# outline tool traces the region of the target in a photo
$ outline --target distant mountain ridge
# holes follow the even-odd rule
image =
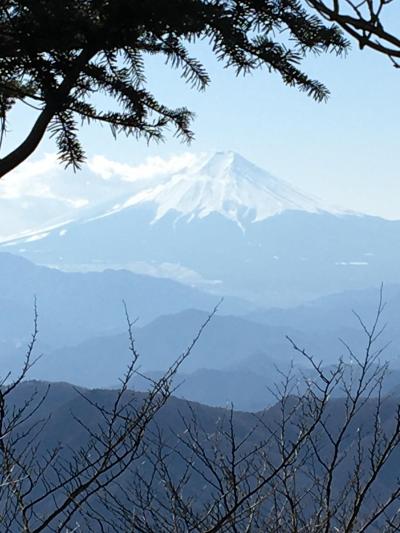
[[[260,409],[274,398],[270,390],[293,365],[292,371],[299,375],[311,371],[305,358],[295,351],[286,337],[290,337],[299,346],[326,366],[336,364],[340,356],[351,369],[351,359],[340,339],[344,340],[359,358],[365,353],[367,339],[351,309],[356,310],[369,326],[373,321],[379,294],[377,290],[368,290],[328,297],[299,308],[269,310],[244,316],[215,316],[198,341],[176,379],[176,395],[208,404],[221,406],[231,401],[239,409]],[[81,386],[108,387],[117,383],[129,360],[128,336],[124,333],[90,339],[77,345],[48,352],[32,370],[32,376],[41,379],[68,381]],[[149,324],[134,330],[135,344],[140,357],[139,364],[141,373],[151,377],[158,376],[184,352],[207,317],[207,313],[197,310],[187,310],[171,315],[159,317]],[[398,382],[400,371],[399,347],[400,339],[397,326],[400,301],[400,286],[393,286],[385,294],[388,303],[380,325],[389,324],[374,346],[374,351],[392,341],[381,354],[381,360],[391,363],[387,383],[392,389]],[[141,390],[150,384],[144,380],[135,382]]]
[[[34,294],[38,298],[39,321],[39,343],[35,354],[43,356],[31,370],[30,377],[55,381],[61,380],[84,386],[97,387],[114,386],[125,369],[129,359],[127,327],[123,313],[122,298],[126,301],[133,318],[138,315],[142,318],[135,326],[136,347],[140,355],[140,370],[147,375],[163,371],[187,348],[217,301],[217,297],[172,281],[137,275],[126,271],[112,271],[85,273],[67,273],[35,265],[24,259],[10,254],[0,254],[0,367],[14,374],[20,369],[25,348],[32,329]],[[227,299],[204,332],[189,358],[181,368],[175,384],[181,383],[177,395],[220,406],[232,400],[237,408],[259,409],[271,400],[267,387],[281,379],[276,369],[287,371],[293,361],[297,368],[305,363],[293,350],[286,335],[326,364],[332,364],[345,352],[339,338],[348,342],[357,353],[363,353],[365,338],[352,312],[353,308],[370,324],[373,319],[379,296],[378,288],[331,295],[296,308],[256,310],[244,302]],[[398,321],[400,306],[400,284],[384,288],[384,298],[388,303],[381,321],[389,325],[380,339],[380,345],[394,341],[381,356],[389,361],[396,381],[400,364]]]
[[[40,342],[55,347],[78,343],[97,336],[115,334],[126,331],[126,323],[123,306],[124,300],[133,318],[138,317],[141,325],[154,319],[159,315],[179,312],[190,306],[210,312],[218,301],[218,297],[170,280],[135,274],[125,270],[84,273],[68,273],[58,270],[36,265],[21,257],[6,253],[0,253],[0,334],[1,340],[16,346],[30,337],[33,325],[33,304],[36,296],[39,316]],[[248,307],[248,303],[228,298],[220,312],[242,312]]]

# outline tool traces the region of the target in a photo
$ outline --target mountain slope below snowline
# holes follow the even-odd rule
[[[371,327],[375,321],[381,297],[383,309],[380,318],[380,325],[385,326],[384,339],[393,343],[392,349],[400,353],[400,333],[399,329],[400,305],[400,284],[388,284],[381,287],[372,287],[368,289],[351,290],[340,292],[311,301],[299,306],[285,309],[281,308],[273,308],[254,311],[247,315],[247,319],[271,326],[294,328],[302,331],[306,330],[318,336],[319,332],[339,330],[344,331],[354,329],[359,330],[362,338],[362,333],[357,314],[365,323],[367,327]]]
[[[69,273],[36,265],[20,257],[9,254],[1,253],[0,258],[0,333],[3,341],[10,341],[17,345],[29,338],[33,325],[33,303],[36,296],[39,316],[40,342],[57,347],[81,342],[92,337],[126,331],[127,327],[124,312],[123,301],[125,301],[132,318],[139,317],[139,321],[142,325],[160,315],[177,312],[188,307],[195,307],[210,312],[220,298],[170,280],[135,274],[124,270],[87,273]],[[251,307],[245,302],[227,298],[220,309],[220,313],[250,311]]]
[[[186,373],[202,369],[228,369],[256,353],[264,354],[267,366],[271,368],[280,362],[286,366],[291,354],[291,348],[285,337],[288,328],[271,327],[244,320],[239,317],[217,315],[213,318],[204,331],[180,370]],[[31,375],[36,378],[57,381],[67,381],[81,386],[100,387],[115,385],[124,371],[131,357],[129,350],[127,333],[90,339],[75,346],[70,346],[49,352],[32,368]],[[203,311],[189,310],[177,314],[160,317],[142,328],[138,327],[134,328],[135,346],[140,356],[139,364],[141,372],[164,371],[186,350],[207,318],[207,313]],[[253,368],[254,372],[263,375],[259,368]],[[301,336],[298,332],[291,331],[293,336]]]
[[[354,319],[352,325],[329,322],[301,322],[302,328],[296,328],[290,325],[290,310],[286,310],[289,316],[286,322],[282,319],[282,326],[277,323],[271,325],[233,316],[215,316],[200,337],[180,371],[187,375],[202,370],[219,370],[237,374],[250,372],[270,383],[272,375],[276,377],[276,368],[286,372],[292,362],[297,367],[307,366],[307,361],[291,347],[288,336],[301,348],[325,364],[335,364],[342,355],[349,363],[351,358],[344,348],[342,339],[351,346],[355,354],[362,356],[366,346],[366,338],[359,324]],[[115,385],[129,361],[128,338],[127,333],[90,339],[82,343],[52,351],[50,349],[32,371],[37,379],[64,380],[80,385],[101,387]],[[134,332],[136,349],[140,354],[140,370],[145,373],[165,370],[190,344],[207,317],[207,312],[196,310],[187,310],[176,314],[159,317],[144,327],[135,327]],[[388,346],[382,355],[383,359],[390,361],[392,368],[399,368],[399,344],[395,342]],[[376,347],[385,345],[392,330],[388,329],[377,341]],[[384,318],[389,321],[395,319],[395,314]],[[370,309],[363,309],[359,313],[368,313]],[[348,315],[350,320],[354,318],[349,310]],[[324,308],[319,313],[324,317]],[[346,314],[343,306],[342,313]]]

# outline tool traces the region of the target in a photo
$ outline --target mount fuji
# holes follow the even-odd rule
[[[2,248],[10,252],[20,254],[40,264],[54,266],[67,270],[102,270],[110,268],[122,268],[145,274],[176,279],[221,295],[236,295],[264,305],[290,305],[340,290],[366,287],[384,282],[400,282],[400,222],[348,212],[329,205],[299,191],[286,181],[274,177],[232,151],[194,157],[185,168],[125,184],[118,194],[80,211],[78,217],[49,229],[10,239],[3,239]]]
[[[149,188],[145,188],[132,196],[120,205],[116,204],[109,214],[131,207],[146,204],[156,205],[156,213],[153,223],[158,221],[170,212],[174,211],[189,222],[196,218],[205,218],[212,214],[218,214],[237,223],[241,228],[251,222],[258,222],[287,210],[297,210],[315,213],[321,211],[332,211],[332,209],[322,205],[318,200],[299,192],[288,183],[272,176],[234,152],[218,152],[210,157],[201,158],[194,164]]]

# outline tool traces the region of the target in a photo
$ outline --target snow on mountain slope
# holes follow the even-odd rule
[[[337,214],[341,211],[297,190],[286,181],[276,178],[234,152],[219,152],[214,154],[189,154],[164,160],[150,160],[136,167],[108,161],[101,157],[94,158],[79,176],[64,175],[51,157],[47,163],[14,176],[0,185],[0,243],[27,242],[31,239],[45,238],[49,232],[62,231],[73,222],[93,220],[117,213],[131,207],[150,205],[154,211],[153,224],[170,212],[187,220],[202,219],[213,213],[218,214],[238,224],[242,229],[250,223],[261,221],[288,210],[293,210],[314,213],[325,212]],[[29,186],[32,180],[36,187]]]
[[[3,242],[0,248],[24,256],[36,263],[74,271],[117,269],[121,268],[148,275],[170,278],[220,294],[238,296],[263,306],[290,305],[331,292],[399,281],[400,263],[400,221],[389,221],[375,217],[361,216],[331,208],[323,203],[298,191],[288,183],[273,177],[236,154],[229,152],[189,157],[181,166],[159,164],[157,172],[113,164],[108,165],[106,160],[98,161],[97,169],[89,169],[91,179],[105,180],[104,188],[94,198],[89,196],[88,205],[76,210],[75,218],[62,226],[55,226]],[[118,194],[113,194],[115,182]],[[76,199],[81,197],[76,188]]]
[[[142,164],[133,165],[109,160],[102,156],[91,157],[81,171],[75,174],[61,166],[56,154],[45,154],[42,158],[24,163],[0,181],[0,243],[44,234],[75,222],[86,220],[108,211],[123,197],[124,201],[132,195],[153,183],[160,183],[160,180],[192,163],[197,157],[193,154],[188,153],[163,159],[159,157],[149,157]]]
[[[218,213],[240,225],[243,220],[254,222],[263,220],[287,210],[296,210],[314,213],[322,211],[338,213],[337,209],[324,205],[316,199],[300,192],[283,180],[274,177],[234,152],[218,152],[210,156],[199,157],[198,161],[185,169],[171,175],[150,187],[146,187],[133,195],[126,201],[114,206],[107,214],[111,214],[126,208],[148,203],[156,204],[157,210],[153,223],[158,221],[171,211],[175,211],[191,220],[195,218],[204,218],[213,213]]]

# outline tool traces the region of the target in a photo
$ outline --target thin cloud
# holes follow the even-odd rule
[[[97,155],[90,159],[88,163],[89,169],[95,174],[99,176],[104,180],[118,179],[128,182],[134,182],[151,178],[162,175],[179,172],[185,168],[192,165],[197,162],[199,156],[189,153],[172,156],[166,159],[157,156],[148,158],[143,164],[137,165],[130,165],[110,160],[101,155]]]
[[[22,164],[3,179],[0,184],[0,198],[5,198],[9,199],[18,198],[22,196],[31,196],[46,197],[49,193],[51,196],[50,185],[47,180],[49,173],[53,174],[59,171],[59,165],[56,154],[45,154],[43,158],[33,161],[29,161]]]
[[[26,162],[0,181],[0,241],[8,240],[12,236],[43,231],[51,224],[60,225],[71,219],[98,216],[98,205],[103,212],[106,202],[113,206],[119,202],[129,198],[145,186],[150,185],[171,174],[176,173],[198,162],[202,156],[186,153],[164,159],[160,157],[149,157],[143,164],[131,165],[111,160],[99,155],[90,158],[81,171],[75,174],[71,171],[67,171],[61,166],[55,153],[46,153],[41,158]]]

